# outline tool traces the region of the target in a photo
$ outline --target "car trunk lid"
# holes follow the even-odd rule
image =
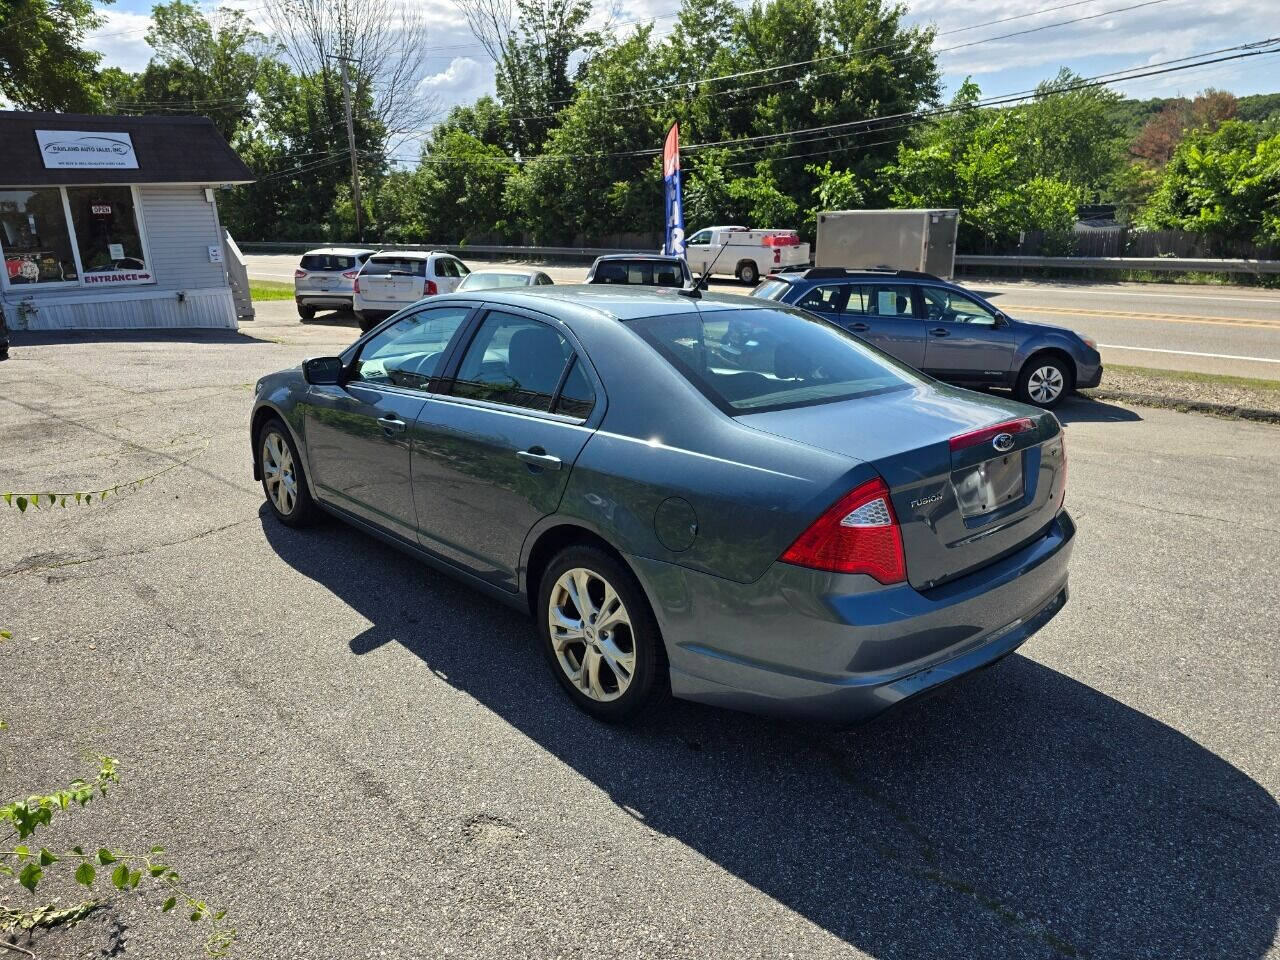
[[[744,425],[869,463],[885,479],[901,531],[908,583],[925,590],[994,562],[1039,536],[1059,510],[1063,497],[1065,451],[1060,424],[1052,414],[1002,400],[943,387],[930,386],[837,402],[738,417]],[[951,442],[997,425],[1025,420],[1023,427],[1003,429],[989,436]]]

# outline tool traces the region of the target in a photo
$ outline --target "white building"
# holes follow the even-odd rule
[[[0,111],[0,283],[0,307],[9,330],[161,328],[237,328],[237,312],[225,262],[227,256],[216,204],[217,186],[250,182],[253,177],[207,117],[105,116]]]

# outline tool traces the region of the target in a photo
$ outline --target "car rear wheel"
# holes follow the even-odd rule
[[[614,722],[632,720],[665,701],[670,685],[664,644],[643,592],[631,572],[605,551],[593,546],[572,546],[555,556],[542,577],[538,599],[539,625],[544,652],[558,680],[578,707],[603,721]]]
[[[736,277],[745,284],[754,285],[759,281],[759,271],[755,264],[749,261],[745,261],[737,266]]]
[[[362,332],[368,332],[376,324],[376,320],[367,316],[361,311],[355,310],[354,313],[358,323],[359,327]]]
[[[1070,390],[1072,382],[1071,372],[1064,361],[1054,355],[1041,355],[1030,359],[1023,367],[1017,383],[1017,398],[1023,401],[1047,409],[1055,407]]]
[[[305,306],[301,304],[297,304],[297,310],[300,318],[305,321],[313,320],[317,312],[315,306]]]
[[[263,425],[258,435],[257,452],[264,493],[271,510],[282,523],[292,527],[306,526],[315,521],[318,511],[311,496],[298,452],[287,429],[279,419],[272,418]]]

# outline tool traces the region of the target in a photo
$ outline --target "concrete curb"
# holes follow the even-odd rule
[[[1193,400],[1171,396],[1163,396],[1102,388],[1089,390],[1083,395],[1102,400],[1116,400],[1137,405],[1178,410],[1182,412],[1194,412],[1235,419],[1241,419],[1276,424],[1280,424],[1280,410],[1267,410],[1236,405]]]

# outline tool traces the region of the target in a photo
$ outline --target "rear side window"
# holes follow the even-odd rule
[[[797,307],[823,313],[838,313],[842,312],[849,296],[850,287],[845,284],[834,284],[814,287],[796,302]]]
[[[575,357],[556,402],[555,412],[580,419],[586,419],[594,407],[595,393],[590,380],[583,369],[583,364],[580,358]]]
[[[434,261],[434,275],[438,277],[455,277],[459,276],[457,269],[452,260],[448,258],[439,258]]]
[[[865,290],[867,297],[865,312],[883,316],[915,316],[912,287],[908,285],[885,285],[869,285]]]
[[[329,271],[341,271],[351,269],[357,265],[357,259],[353,256],[326,254],[309,254],[302,257],[300,264],[301,269],[314,272]]]
[[[630,322],[634,329],[687,379],[718,406],[730,414],[744,414],[851,399],[906,388],[923,382],[910,368],[877,353],[846,332],[800,311],[772,307],[750,310],[726,310],[652,317]]]
[[[370,276],[406,273],[412,276],[422,277],[426,276],[426,260],[417,259],[388,257],[373,257],[365,264],[362,274]]]
[[[488,314],[475,335],[464,356],[451,392],[455,395],[542,411],[549,411],[573,351],[567,340],[549,325],[526,317],[493,311]]]

